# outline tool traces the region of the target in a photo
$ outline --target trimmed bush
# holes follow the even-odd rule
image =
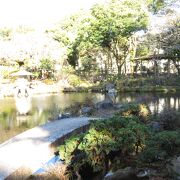
[[[145,122],[146,121],[147,121],[150,114],[150,110],[149,109],[145,104],[129,103],[124,105],[123,105],[121,110],[120,110],[118,114],[126,117],[131,116],[136,116],[138,117]]]
[[[177,131],[180,127],[180,112],[177,111],[173,109],[169,108],[165,108],[158,116],[157,118],[160,123],[162,126],[164,130],[176,130],[177,128]]]
[[[82,170],[83,167],[89,167],[93,173],[107,171],[109,162],[112,162],[115,157],[118,156],[121,162],[125,162],[128,156],[131,156],[132,152],[138,153],[142,151],[145,142],[149,135],[149,129],[143,124],[139,121],[137,117],[127,117],[115,116],[107,120],[100,120],[92,121],[89,131],[85,133],[71,138],[65,142],[65,145],[60,146],[59,151],[61,157],[69,166],[73,175],[76,172]]]
[[[180,154],[180,132],[176,131],[164,131],[155,134],[147,141],[146,146],[144,150],[140,156],[140,159],[144,162],[150,163],[160,161],[165,161],[170,157],[172,157],[176,155],[179,156]]]

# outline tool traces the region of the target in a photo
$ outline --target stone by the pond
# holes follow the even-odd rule
[[[61,113],[63,114],[59,114],[58,119],[70,118],[71,116],[71,114],[69,113]]]
[[[81,110],[81,114],[86,115],[88,115],[92,113],[93,109],[92,107],[82,107]]]
[[[149,176],[149,172],[146,170],[141,170],[137,173],[137,177],[140,178],[148,177]]]
[[[111,83],[106,83],[105,87],[105,91],[107,91],[107,92],[112,89],[115,89],[115,84]]]
[[[177,175],[180,180],[180,156],[176,158],[175,158],[171,161],[172,165],[171,167],[173,171],[177,174]]]
[[[94,106],[98,109],[106,109],[114,107],[113,106],[113,102],[104,100],[104,101],[99,102]]]
[[[123,105],[121,104],[115,104],[114,107],[115,109],[120,110],[122,109]]]
[[[104,180],[136,180],[138,179],[135,172],[131,167],[128,167],[124,169],[120,169],[113,173],[109,174],[105,176]]]

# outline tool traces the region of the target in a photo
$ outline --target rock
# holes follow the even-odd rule
[[[115,104],[114,107],[116,110],[121,110],[123,106],[122,104]]]
[[[88,115],[92,113],[93,109],[92,107],[82,107],[81,110],[81,114],[86,115],[84,114]]]
[[[77,92],[77,89],[73,87],[64,87],[63,92]]]
[[[93,92],[98,93],[103,92],[103,89],[100,87],[92,87],[90,90],[90,92]]]
[[[111,89],[115,89],[115,84],[109,83],[108,82],[105,86],[105,91],[107,92],[111,90]]]
[[[134,170],[130,167],[128,167],[124,169],[120,169],[115,172],[105,176],[104,179],[105,180],[136,180],[138,179],[136,175]]]
[[[146,170],[141,170],[136,174],[138,178],[142,178],[147,177],[149,176],[149,172]]]
[[[115,173],[111,172],[108,172],[105,176],[105,178],[109,176],[111,176]]]
[[[179,157],[172,159],[171,163],[172,165],[171,164],[171,169],[176,173],[174,174],[178,174],[177,175],[180,180],[180,155]]]
[[[111,89],[109,90],[108,90],[106,94],[107,98],[111,99],[109,100],[112,101],[114,104],[116,102],[117,92],[115,89]]]
[[[113,107],[113,102],[105,100],[100,102],[99,102],[95,105],[96,109],[108,109]]]
[[[61,113],[63,114],[59,114],[58,119],[58,120],[66,118],[70,118],[71,116],[71,114],[69,113]]]
[[[108,82],[105,86],[105,92],[106,92],[105,96],[106,94],[105,98],[107,98],[113,102],[114,103],[115,103],[117,95],[117,92],[115,88],[115,84],[109,83]]]

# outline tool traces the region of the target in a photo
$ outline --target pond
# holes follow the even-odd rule
[[[61,94],[44,95],[40,95],[34,96],[26,100],[17,101],[13,98],[8,98],[0,99],[0,143],[1,143],[10,138],[28,129],[35,127],[35,126],[44,124],[49,121],[57,118],[60,113],[67,107],[77,102],[82,103],[86,102],[91,100],[94,103],[104,100],[104,95],[97,93],[65,93],[67,94],[59,93]],[[162,111],[165,106],[170,107],[176,109],[180,109],[180,94],[177,93],[173,94],[154,94],[146,93],[142,94],[136,93],[120,93],[116,100],[120,103],[137,101],[142,102],[146,101],[149,106],[152,113],[158,113]],[[20,112],[26,111],[27,110],[29,111],[28,115],[19,115]]]

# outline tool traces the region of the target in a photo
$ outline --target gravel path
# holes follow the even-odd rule
[[[88,124],[90,119],[95,119],[88,117],[78,117],[76,118],[70,118],[53,121],[41,126],[36,127],[20,134],[1,144],[0,145],[0,180],[4,179],[15,171],[22,166],[30,169],[33,173],[53,156],[53,153],[49,145],[57,139],[70,132],[84,125]]]

